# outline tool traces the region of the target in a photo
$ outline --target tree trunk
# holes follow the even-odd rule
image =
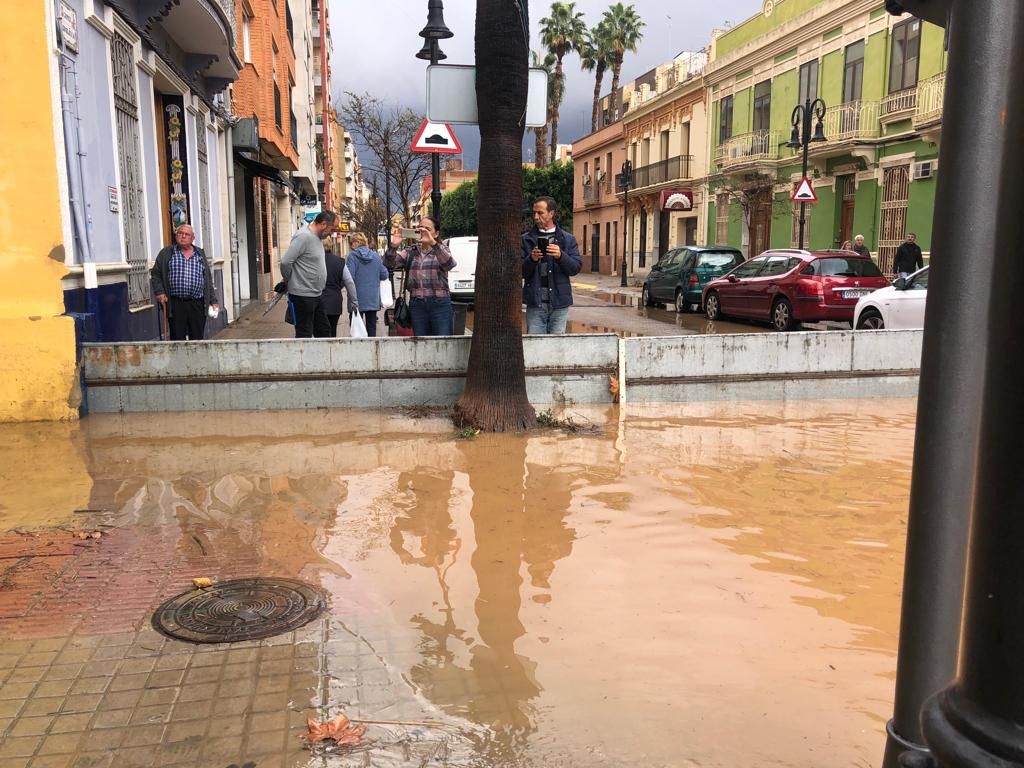
[[[529,52],[526,12],[506,0],[477,0],[475,36],[477,94],[481,140],[478,188],[479,247],[477,272],[482,276],[477,285],[474,326],[464,392],[456,404],[453,416],[455,424],[499,432],[518,431],[535,426],[535,413],[527,398],[522,337],[520,238],[522,215],[522,120],[527,100]]]
[[[622,105],[620,100],[617,104],[617,93],[619,86],[619,82],[622,60],[622,56],[616,56],[612,65],[612,71],[613,75],[611,89],[611,96],[610,101],[613,118],[614,121],[616,106],[619,110],[618,119],[623,116],[621,111]]]
[[[535,156],[535,165],[539,168],[547,165],[547,148],[548,126],[546,123],[545,125],[534,129],[535,133],[535,141],[536,147]]]
[[[599,127],[600,105],[600,91],[604,74],[604,67],[598,63],[596,68],[595,83],[593,99],[592,120],[592,133],[597,132]]]
[[[558,155],[557,145],[558,141],[558,127],[560,106],[562,98],[562,93],[564,85],[564,77],[562,63],[562,58],[558,57],[554,75],[554,91],[552,101],[551,120],[550,155],[552,163],[557,159]]]

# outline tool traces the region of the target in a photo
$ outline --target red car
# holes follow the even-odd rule
[[[780,249],[768,251],[743,263],[724,276],[707,283],[702,295],[702,305],[709,321],[728,316],[768,321],[777,331],[792,330],[801,322],[836,321],[852,322],[855,308],[860,297],[890,284],[872,260],[850,251],[836,250],[813,251]]]

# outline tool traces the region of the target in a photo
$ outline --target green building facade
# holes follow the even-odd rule
[[[799,208],[789,198],[801,175],[801,150],[790,148],[793,108],[807,99],[824,101],[821,124],[825,140],[811,143],[808,174],[819,201],[807,205],[804,247],[814,249],[837,248],[860,233],[885,273],[891,273],[893,254],[908,232],[915,232],[927,258],[930,251],[946,58],[943,30],[910,16],[892,17],[877,0],[765,0],[760,14],[713,38],[705,80],[708,103],[709,152],[707,241],[743,247],[748,256],[769,248],[798,247]]]

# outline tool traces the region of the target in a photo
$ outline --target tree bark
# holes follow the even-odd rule
[[[592,120],[592,133],[596,133],[598,129],[600,112],[599,108],[600,104],[600,91],[604,74],[604,67],[599,63],[596,68],[594,93],[593,97]]]
[[[613,116],[617,105],[619,112],[618,118],[623,116],[621,111],[622,107],[621,100],[617,95],[618,87],[619,89],[620,74],[622,63],[622,57],[617,55],[612,65],[612,73],[613,75],[611,87],[611,99],[610,99]]]
[[[520,234],[522,218],[522,146],[528,82],[528,23],[526,11],[508,0],[477,0],[475,39],[477,73],[476,82],[481,140],[478,191],[479,238],[476,301],[474,326],[464,392],[456,404],[453,415],[455,424],[499,432],[520,431],[535,426],[535,413],[527,398],[522,337]]]
[[[555,69],[554,80],[553,108],[551,116],[550,157],[553,162],[558,156],[557,143],[558,145],[558,127],[560,106],[562,98],[564,85],[564,78],[562,62],[562,58],[559,56]]]
[[[547,148],[548,126],[546,123],[544,126],[535,128],[535,166],[539,168],[543,167],[547,165]]]

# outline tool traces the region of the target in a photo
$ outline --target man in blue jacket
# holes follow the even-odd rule
[[[523,300],[527,308],[527,334],[564,334],[569,308],[573,303],[570,277],[580,272],[582,264],[576,238],[556,224],[556,202],[551,197],[540,197],[533,204],[533,215],[535,226],[523,234],[521,242],[521,259],[523,280]]]

